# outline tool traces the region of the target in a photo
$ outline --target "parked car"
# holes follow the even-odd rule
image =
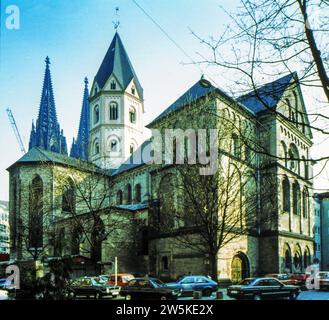
[[[218,283],[209,278],[205,276],[184,276],[178,279],[178,281],[166,284],[167,287],[174,288],[180,290],[182,290],[182,293],[185,294],[193,293],[193,291],[201,291],[204,296],[209,296],[213,293],[211,292],[216,292],[218,288]]]
[[[291,285],[296,285],[298,284],[297,280],[293,279],[290,274],[266,274],[265,277],[268,278],[274,278],[278,280],[284,284]]]
[[[307,278],[308,276],[308,274],[306,273],[294,273],[291,275],[291,279],[293,279],[296,283],[296,285],[304,286]]]
[[[0,279],[0,289],[9,289],[11,286],[10,280],[9,282],[8,279]]]
[[[168,288],[163,282],[158,279],[154,278],[134,278],[128,282],[128,284],[122,287],[120,293],[121,296],[125,297],[126,300],[138,299],[165,300],[175,300],[181,295],[181,291],[176,289]]]
[[[7,300],[9,299],[8,294],[8,292],[9,291],[5,290],[0,289],[0,300]]]
[[[74,298],[77,297],[94,297],[95,299],[99,299],[105,297],[112,298],[118,296],[120,291],[120,287],[111,285],[108,284],[98,277],[82,277],[84,278],[79,278],[72,281],[69,285],[67,289],[70,296]]]
[[[295,300],[298,296],[300,292],[300,287],[291,285],[286,285],[274,278],[247,278],[242,281],[237,285],[233,285],[227,288],[227,296],[237,299],[249,299],[260,300],[268,298],[281,298],[288,297],[292,300]]]
[[[120,273],[122,274],[117,274],[117,285],[121,287],[127,284],[128,284],[129,281],[135,278],[132,274],[124,273]],[[110,274],[112,275],[105,275],[99,276],[103,279],[109,284],[115,285],[115,274]]]
[[[319,285],[319,289],[322,290],[328,290],[329,288],[329,272],[325,271],[320,271],[316,276],[318,277]]]

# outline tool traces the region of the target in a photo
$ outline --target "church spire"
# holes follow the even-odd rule
[[[48,55],[45,60],[46,66],[43,85],[41,98],[39,112],[35,127],[32,125],[31,135],[30,138],[29,149],[36,147],[40,147],[46,150],[64,154],[67,154],[66,140],[60,127],[57,118],[56,109],[52,84],[50,69],[50,60]]]
[[[80,121],[78,135],[77,140],[73,139],[72,147],[71,148],[70,156],[83,160],[88,160],[89,133],[90,127],[89,104],[89,98],[88,81],[87,76],[84,81],[85,84],[84,91]]]
[[[123,90],[125,91],[133,79],[134,80],[136,87],[137,92],[139,97],[143,100],[143,89],[138,79],[131,62],[125,49],[119,34],[116,29],[114,37],[107,52],[97,73],[95,79],[99,89],[102,90],[111,76],[114,76]]]

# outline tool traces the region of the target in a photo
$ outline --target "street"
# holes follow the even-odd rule
[[[329,300],[329,291],[302,291],[298,297],[297,300]],[[223,293],[223,300],[234,300],[226,295],[226,289],[221,289],[218,291],[222,291]],[[215,295],[214,294],[210,297],[203,297],[202,300],[213,300],[215,299]],[[181,300],[193,300],[193,297],[182,297],[178,299]]]

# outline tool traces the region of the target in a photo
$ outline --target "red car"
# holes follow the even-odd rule
[[[298,285],[298,281],[290,275],[288,274],[268,274],[264,277],[274,278],[278,280],[284,284],[289,285]]]
[[[117,285],[121,287],[122,286],[126,285],[129,281],[135,278],[132,274],[122,273],[121,274],[117,274]],[[115,284],[115,274],[110,274],[112,275],[104,275],[100,276],[104,281],[105,279],[107,283],[113,285]]]

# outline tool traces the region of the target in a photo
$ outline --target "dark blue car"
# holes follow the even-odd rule
[[[185,276],[181,278],[177,281],[172,283],[167,283],[166,286],[175,289],[182,290],[183,294],[186,294],[191,293],[194,291],[201,291],[204,296],[210,296],[212,293],[217,291],[218,287],[218,283],[209,278],[205,276],[196,276],[188,275],[190,276]]]

